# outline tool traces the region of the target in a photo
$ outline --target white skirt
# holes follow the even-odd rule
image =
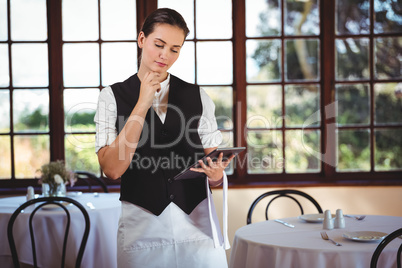
[[[117,249],[118,253],[118,268],[154,268],[158,267],[181,268],[227,268],[227,263],[224,245],[215,246],[213,237],[212,230],[219,232],[219,236],[222,237],[220,229],[211,228],[211,224],[207,197],[188,215],[181,210],[177,205],[172,202],[159,216],[157,216],[142,208],[128,202],[122,201],[122,211],[119,222]]]

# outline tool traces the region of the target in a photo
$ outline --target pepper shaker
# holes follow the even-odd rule
[[[323,229],[325,229],[330,230],[334,228],[334,224],[330,210],[325,210],[324,217],[323,225]]]
[[[340,229],[345,228],[345,220],[344,218],[342,209],[337,209],[336,211],[336,215],[334,223],[334,227]]]

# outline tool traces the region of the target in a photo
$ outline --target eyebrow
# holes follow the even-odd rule
[[[165,41],[159,38],[154,38],[157,40],[165,44],[167,44]],[[181,48],[181,46],[179,45],[173,45],[173,47],[176,47]]]

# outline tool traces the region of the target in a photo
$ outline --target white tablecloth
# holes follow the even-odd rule
[[[296,267],[317,268],[327,267],[336,268],[346,268],[350,267],[357,268],[370,268],[371,257],[379,242],[360,242],[348,240],[341,235],[346,232],[363,231],[375,231],[389,233],[402,227],[402,217],[368,215],[362,222],[346,217],[346,229],[340,229],[326,230],[329,237],[343,245],[337,247],[329,241],[323,240],[319,233],[323,231],[322,223],[311,223],[303,222],[296,217],[282,219],[296,226],[293,229],[271,220],[256,223],[242,227],[236,231],[230,258],[229,268],[249,268],[262,267],[279,268]],[[396,252],[402,240],[398,239],[388,244],[379,259],[378,266],[386,268],[396,267]]]
[[[116,239],[117,235],[118,222],[121,210],[121,204],[119,200],[119,194],[115,193],[101,193],[97,196],[91,193],[74,196],[69,196],[80,202],[87,209],[90,219],[90,231],[88,241],[84,253],[81,267],[90,268],[110,268],[117,267],[117,243]],[[61,262],[62,240],[60,234],[64,233],[64,226],[61,224],[66,214],[60,209],[53,209],[55,210],[38,211],[34,221],[35,234],[38,264],[41,267],[60,267]],[[25,196],[20,197],[0,198],[0,242],[0,257],[1,267],[12,267],[12,262],[7,235],[7,226],[9,219],[16,208],[27,200]],[[14,226],[14,236],[16,240],[17,251],[21,262],[29,264],[33,264],[28,225],[28,220],[31,209],[27,208],[24,213],[18,216]],[[67,248],[66,267],[74,267],[75,260],[84,230],[84,219],[81,212],[74,206],[69,206],[71,218],[71,223]],[[91,209],[87,206],[87,202],[91,202],[96,209]]]

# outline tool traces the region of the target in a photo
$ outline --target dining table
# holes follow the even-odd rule
[[[112,268],[117,267],[117,235],[118,223],[121,211],[121,204],[118,193],[94,193],[68,192],[67,196],[74,199],[82,204],[86,209],[89,215],[90,221],[90,229],[88,239],[81,264],[81,267],[89,268],[93,267],[100,268]],[[38,267],[60,267],[61,261],[61,253],[64,230],[63,220],[66,216],[64,211],[60,207],[56,206],[46,208],[46,206],[36,213],[34,223]],[[10,217],[17,208],[26,201],[26,196],[15,196],[11,197],[0,198],[0,242],[0,266],[4,268],[13,267],[11,254],[8,242],[7,233],[7,227]],[[28,225],[29,216],[33,209],[31,205],[18,216],[14,226],[14,236],[16,244],[18,256],[21,264],[33,265],[33,260],[29,230]],[[66,254],[65,267],[74,267],[79,245],[81,242],[84,231],[84,218],[80,210],[71,204],[66,206],[70,213],[71,221]]]
[[[238,229],[235,233],[229,263],[229,268],[255,268],[259,267],[282,268],[305,268],[320,268],[325,267],[338,268],[369,268],[373,253],[384,236],[402,227],[402,217],[379,215],[366,215],[363,220],[345,217],[345,228],[336,228],[328,230],[323,228],[323,214],[309,214],[281,219],[284,223],[271,220],[249,224]],[[394,239],[382,252],[378,261],[378,267],[391,268],[396,266],[396,255],[402,239]],[[324,240],[320,235],[324,230],[332,240],[342,245],[336,245],[328,240]]]

